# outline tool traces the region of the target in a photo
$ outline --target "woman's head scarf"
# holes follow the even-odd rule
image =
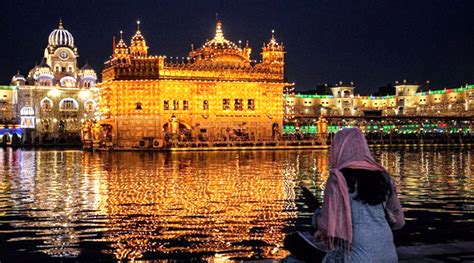
[[[343,168],[361,169],[386,173],[385,168],[375,161],[368,147],[365,137],[359,129],[355,128],[347,128],[336,133],[330,151],[330,175],[327,181],[324,193],[324,202],[318,220],[318,229],[316,236],[324,241],[330,250],[342,248],[346,250],[350,250],[352,242],[352,228],[351,211],[348,188],[346,181],[341,171]]]

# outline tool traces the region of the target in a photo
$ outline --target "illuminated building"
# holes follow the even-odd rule
[[[371,124],[363,123],[373,117],[379,117],[387,119],[379,123],[383,125],[385,133],[391,130],[401,130],[393,122],[405,119],[412,119],[405,124],[411,126],[409,130],[417,131],[425,129],[425,131],[448,126],[445,119],[456,118],[462,118],[467,119],[474,114],[474,85],[467,85],[458,88],[438,90],[419,91],[421,85],[404,82],[397,82],[394,87],[395,94],[384,96],[363,96],[354,94],[355,85],[340,83],[331,87],[327,87],[325,94],[287,94],[284,99],[284,105],[287,122],[285,122],[285,133],[292,133],[298,131],[305,133],[317,133],[317,119],[321,116],[336,120],[328,131],[332,132],[344,126],[357,125],[363,128]],[[466,121],[462,123],[456,123],[447,128],[453,131],[460,129],[473,132],[473,121]],[[420,124],[420,120],[426,122],[428,117],[432,119],[430,124]],[[378,126],[377,130],[383,128]],[[347,121],[352,119],[357,121]]]
[[[474,114],[474,85],[467,85],[463,87],[452,89],[436,90],[425,92],[418,92],[420,85],[413,84],[399,83],[395,84],[396,94],[385,96],[363,96],[354,94],[354,86],[341,83],[330,88],[332,94],[296,94],[286,96],[285,105],[292,106],[296,115],[312,115],[339,116],[363,116],[366,111],[380,111],[383,116],[398,115],[418,115],[443,116],[450,115],[454,116],[459,115],[470,115]]]
[[[24,141],[37,143],[57,141],[61,139],[65,140],[78,137],[83,119],[95,118],[97,105],[96,98],[97,90],[96,86],[97,76],[94,70],[86,63],[82,68],[78,68],[77,59],[79,55],[72,34],[64,28],[60,19],[59,27],[51,32],[48,39],[48,44],[44,52],[44,56],[40,64],[31,69],[26,78],[18,72],[12,79],[11,84],[16,86],[18,108],[17,112],[21,127],[25,129],[25,136]]]
[[[22,129],[18,126],[17,111],[17,103],[18,99],[17,94],[17,90],[15,86],[0,86],[0,145],[10,145],[14,140],[20,140],[23,134]]]
[[[276,139],[281,135],[283,116],[283,103],[282,99],[284,87],[293,85],[284,81],[284,46],[278,43],[273,33],[269,42],[262,47],[262,62],[251,61],[251,49],[247,43],[242,47],[240,41],[238,45],[226,39],[223,34],[221,22],[217,22],[215,36],[201,47],[196,49],[192,46],[187,58],[174,59],[163,56],[152,56],[148,54],[148,46],[141,32],[139,21],[136,32],[129,47],[124,41],[121,32],[119,42],[115,44],[110,60],[106,61],[103,73],[103,81],[100,85],[100,110],[104,122],[112,126],[113,145],[130,147],[152,143],[153,139],[183,141],[195,140],[210,141],[239,140],[245,138],[259,140],[269,140]]]

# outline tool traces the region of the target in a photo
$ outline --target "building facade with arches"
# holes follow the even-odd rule
[[[118,44],[114,40],[112,57],[104,63],[103,81],[100,85],[100,111],[104,122],[112,126],[114,146],[134,147],[148,138],[165,140],[190,141],[275,140],[281,135],[283,116],[282,96],[284,87],[294,85],[286,81],[284,74],[284,61],[285,51],[282,43],[278,43],[273,33],[270,40],[261,49],[261,61],[251,59],[251,49],[248,42],[236,44],[223,37],[222,23],[217,21],[214,37],[195,50],[193,44],[187,57],[152,56],[148,54],[148,46],[141,32],[139,22],[129,47],[124,41],[121,32]]]
[[[81,123],[85,121],[98,118],[97,97],[98,93],[97,82],[97,74],[87,63],[81,67],[77,66],[79,54],[72,34],[65,29],[60,19],[58,28],[50,33],[41,63],[32,68],[25,77],[18,72],[11,80],[11,85],[15,87],[17,99],[17,115],[20,125],[24,130],[24,136],[23,141],[27,143],[56,143],[60,141],[67,141],[74,138],[80,140]]]

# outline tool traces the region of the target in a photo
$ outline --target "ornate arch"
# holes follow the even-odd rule
[[[45,97],[40,101],[40,105],[41,109],[46,110],[44,109],[48,110],[52,110],[51,109],[53,106],[54,105],[52,100],[47,97]],[[45,102],[48,102],[49,103],[51,108],[45,108]]]
[[[76,99],[70,98],[63,98],[59,103],[59,109],[62,110],[78,110],[79,108],[79,104]],[[67,102],[72,101],[72,105],[67,105],[64,103],[69,103]]]
[[[64,77],[60,79],[60,82],[61,86],[72,87],[74,87],[75,86],[77,81],[76,78],[75,78],[71,76],[64,76]],[[68,73],[70,73],[69,70]]]
[[[88,99],[84,102],[84,106],[83,104],[85,110],[88,111],[94,111],[97,107],[97,103],[94,99],[90,98]],[[94,108],[91,110],[86,106],[90,103],[92,103]]]
[[[34,113],[34,109],[32,107],[26,106],[28,107],[24,107],[20,109],[20,115],[23,116],[32,116],[36,115]]]

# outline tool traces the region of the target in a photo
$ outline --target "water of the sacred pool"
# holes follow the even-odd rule
[[[320,199],[328,173],[328,150],[164,153],[134,152],[84,152],[77,150],[50,150],[0,149],[0,256],[6,259],[30,259],[75,258],[85,261],[103,259],[160,259],[165,258],[209,260],[283,258],[290,254],[283,247],[284,236],[292,231],[309,229],[311,213],[304,208],[299,186],[308,186]],[[375,158],[387,167],[397,184],[407,220],[405,228],[395,232],[396,244],[403,245],[445,242],[469,239],[474,233],[474,150],[422,149],[387,150],[373,149]]]

